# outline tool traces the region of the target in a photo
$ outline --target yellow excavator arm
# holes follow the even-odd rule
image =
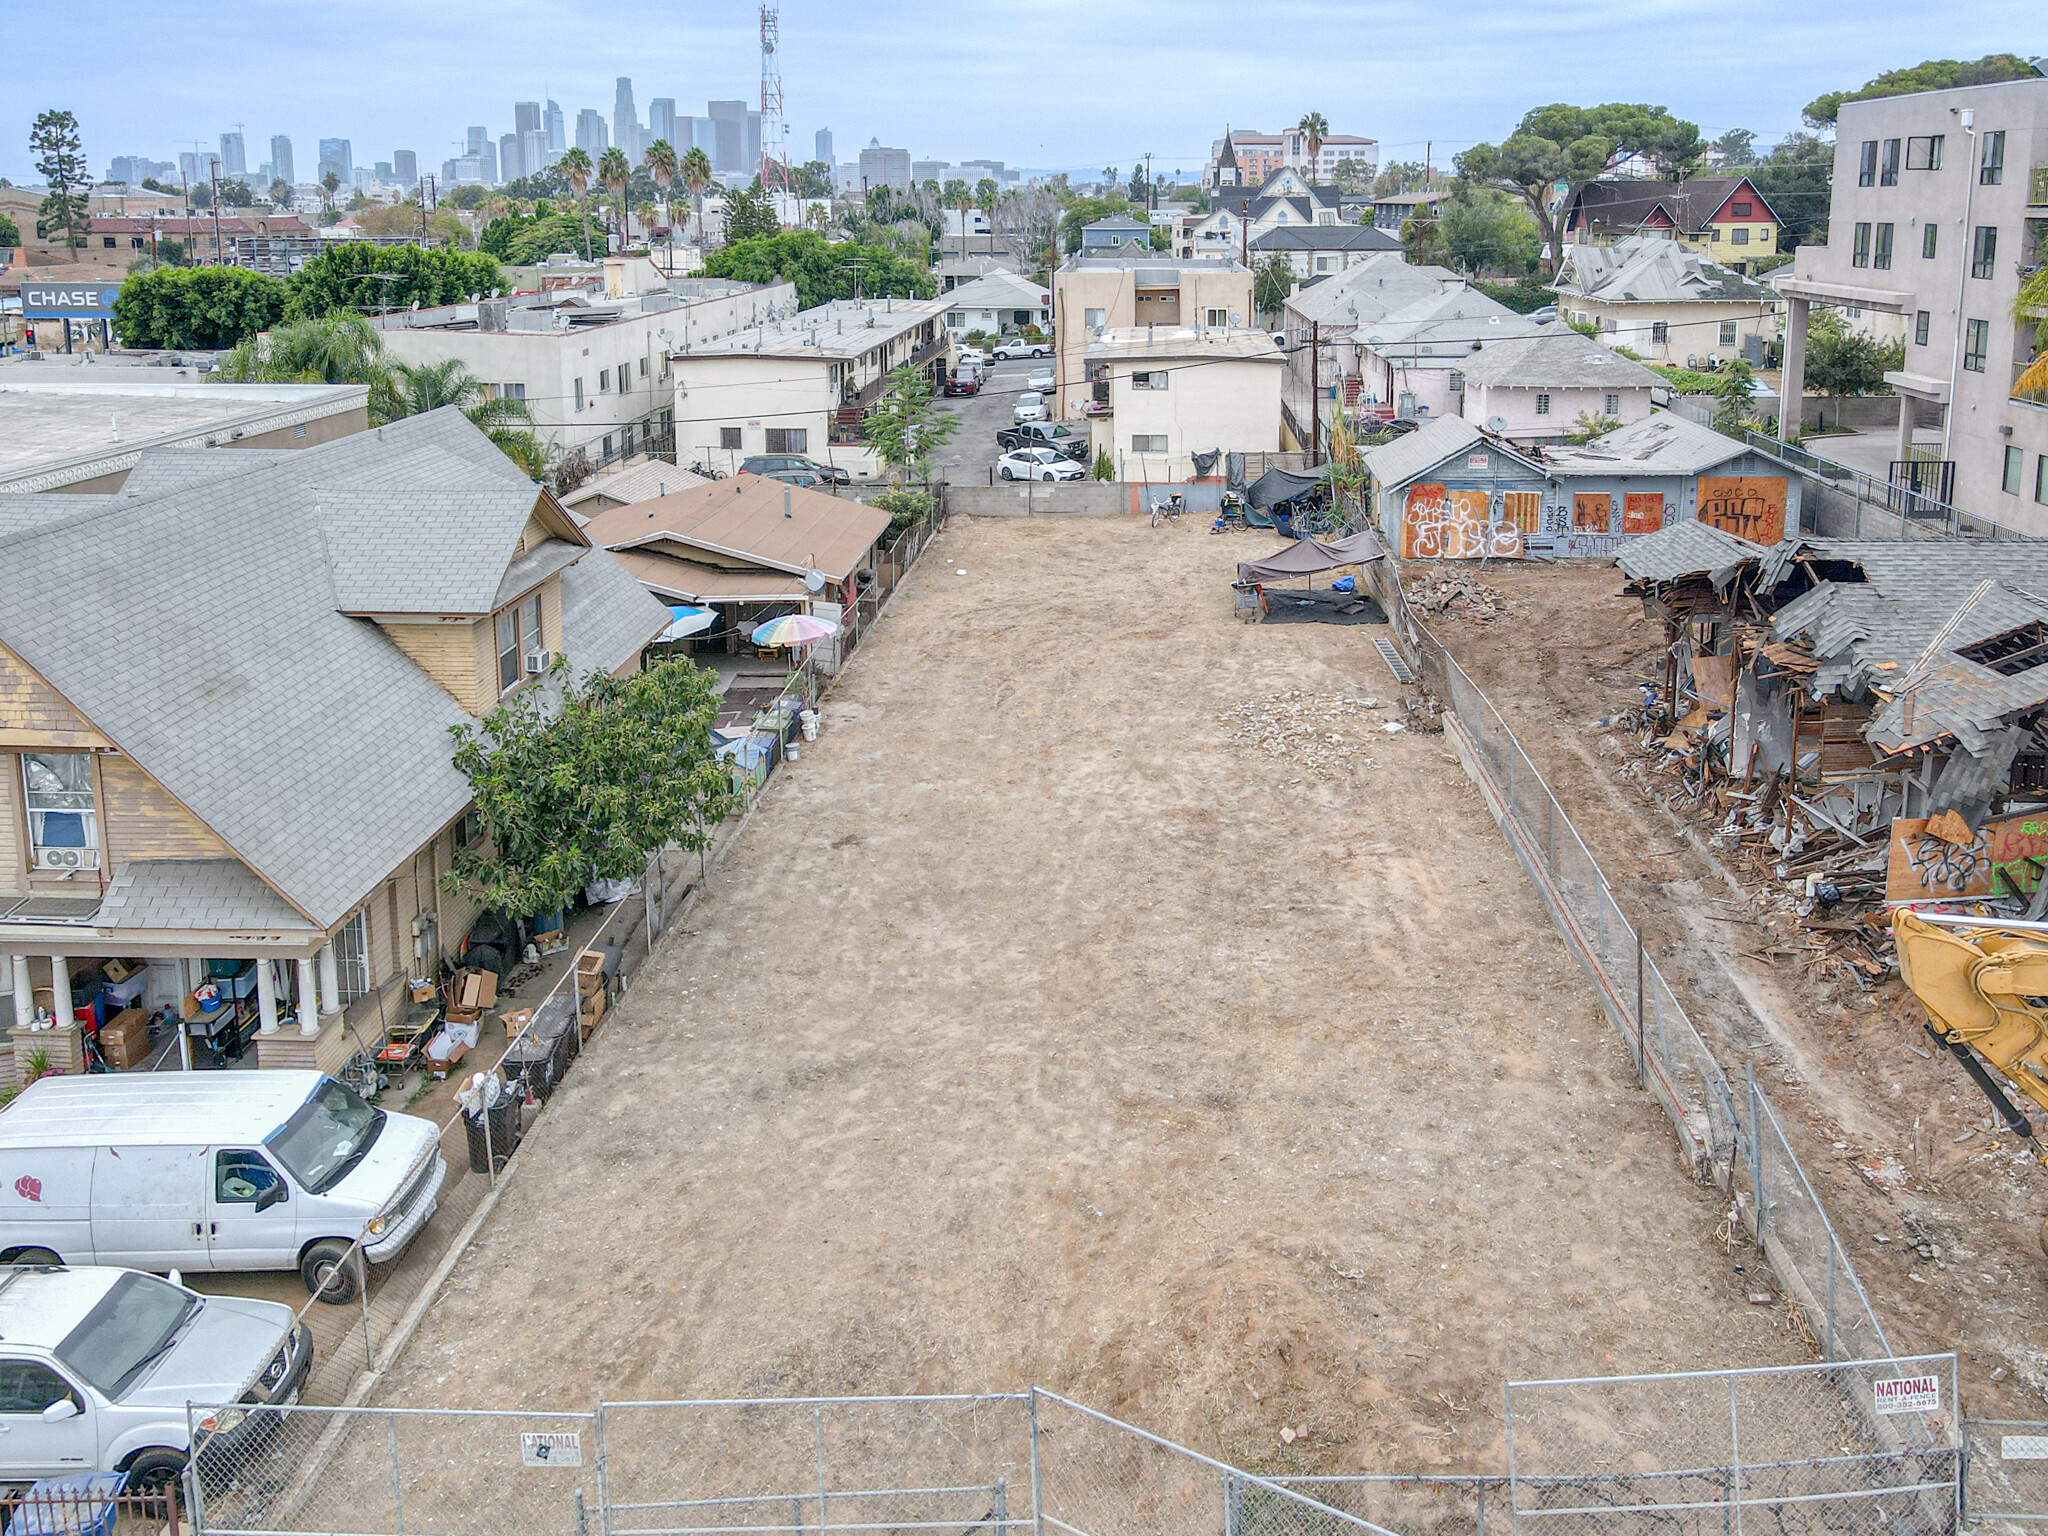
[[[2048,1114],[2048,924],[2001,923],[1985,919],[1927,918],[1901,908],[1893,913],[1892,927],[1902,977],[1930,1016],[1929,1033],[1950,1050],[2006,1120],[2008,1127],[2046,1163],[2048,1156],[2027,1118],[1986,1069],[1986,1063],[2044,1112]]]

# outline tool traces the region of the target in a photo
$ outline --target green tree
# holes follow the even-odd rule
[[[999,191],[997,184],[992,178],[983,177],[976,182],[974,190],[975,205],[987,216],[993,218]]]
[[[1755,160],[1754,148],[1755,134],[1744,128],[1730,128],[1713,140],[1711,147],[1720,157],[1723,169],[1751,166]]]
[[[627,194],[632,178],[632,167],[623,150],[613,145],[600,155],[597,165],[597,176],[611,196],[611,203],[620,220],[618,235],[621,251],[630,240],[630,217],[627,206]]]
[[[1261,313],[1271,315],[1278,314],[1293,290],[1295,280],[1293,272],[1283,257],[1275,253],[1254,264],[1254,306]]]
[[[1443,204],[1438,226],[1441,244],[1451,264],[1467,272],[1493,271],[1516,277],[1532,272],[1537,264],[1541,236],[1535,222],[1519,204],[1490,189],[1476,189],[1468,195],[1451,197]]]
[[[293,206],[294,192],[291,184],[279,178],[273,178],[268,190],[268,197],[273,206],[282,209],[288,209]]]
[[[934,498],[929,492],[907,487],[886,490],[873,496],[868,503],[871,507],[890,513],[891,521],[885,537],[894,537],[913,524],[930,516],[935,506]]]
[[[1868,335],[1852,330],[1841,313],[1832,309],[1814,309],[1809,319],[1807,359],[1804,378],[1806,386],[1832,396],[1861,396],[1885,391],[1884,372],[1904,368],[1904,339],[1886,346]]]
[[[1370,163],[1347,158],[1339,160],[1333,169],[1332,181],[1341,193],[1353,195],[1365,195],[1370,193],[1375,179],[1373,169]]]
[[[360,315],[337,313],[320,318],[290,321],[237,344],[212,376],[217,382],[301,382],[361,384],[369,386],[367,406],[371,425],[380,425],[403,414],[392,367],[375,329]],[[236,269],[206,268],[201,273]]]
[[[1713,424],[1717,430],[1732,436],[1755,420],[1755,402],[1752,389],[1753,371],[1747,362],[1738,358],[1719,371],[1712,392],[1718,402]],[[1792,409],[1798,409],[1797,402],[1792,402]]]
[[[288,316],[294,319],[315,318],[338,312],[366,314],[451,304],[499,292],[504,281],[496,260],[487,254],[411,245],[382,247],[361,240],[341,244],[308,262],[292,279]]]
[[[1696,125],[1674,117],[1662,106],[1614,103],[1588,109],[1557,103],[1527,112],[1514,134],[1498,145],[1481,143],[1455,157],[1457,177],[1464,185],[1491,187],[1521,200],[1537,222],[1548,254],[1547,270],[1554,273],[1561,258],[1561,231],[1556,217],[1586,185],[1623,159],[1642,153],[1653,160],[1668,174],[1683,174],[1696,164],[1702,147]],[[1557,198],[1554,189],[1563,182],[1565,195]]]
[[[1581,410],[1577,415],[1572,428],[1566,435],[1567,442],[1576,445],[1583,445],[1619,428],[1622,424],[1619,418],[1601,413],[1591,413]]]
[[[656,140],[648,148],[643,158],[643,167],[659,192],[664,225],[671,227],[671,242],[673,237],[670,203],[670,190],[679,173],[680,161],[675,149],[665,140]]]
[[[729,192],[725,198],[724,237],[728,245],[753,239],[777,236],[781,231],[781,224],[766,191],[750,187]]]
[[[68,251],[75,253],[90,232],[89,201],[90,174],[83,155],[77,120],[70,111],[51,109],[38,114],[32,126],[28,145],[37,157],[33,167],[49,189],[38,210],[37,234],[46,240],[62,233]]]
[[[545,478],[551,454],[534,431],[532,416],[524,400],[495,394],[458,358],[433,363],[397,364],[393,371],[398,416],[415,415],[451,406],[458,408],[534,480]]]
[[[1313,111],[1304,114],[1297,126],[1298,130],[1307,141],[1309,165],[1308,178],[1313,183],[1321,149],[1329,135],[1328,121],[1322,113]]]
[[[891,472],[891,482],[899,484],[906,479],[928,480],[934,456],[961,426],[960,416],[937,409],[931,380],[924,370],[907,364],[891,371],[882,397],[866,414],[863,433],[866,443],[875,448]]]
[[[1527,275],[1510,284],[1473,280],[1473,288],[1519,314],[1528,314],[1539,308],[1556,305],[1557,295],[1533,275]]]
[[[1400,236],[1409,263],[1417,266],[1441,264],[1449,255],[1444,239],[1443,221],[1440,215],[1418,206],[1401,225]]]
[[[18,247],[22,244],[18,225],[4,213],[0,213],[0,248]]]
[[[504,250],[487,248],[480,240],[480,250],[487,249],[508,263],[523,266],[537,264],[553,254],[578,252],[582,247],[577,215],[567,213],[552,212],[538,217],[495,220],[486,229],[487,238],[495,229],[503,238]]]
[[[694,147],[683,155],[680,165],[680,178],[693,197],[699,238],[702,238],[703,218],[703,193],[712,181],[714,173],[709,157],[701,147]]]
[[[223,208],[253,208],[259,200],[246,181],[239,179],[230,179],[219,183],[219,198]]]
[[[334,205],[334,195],[341,185],[341,181],[337,172],[329,168],[321,177],[319,182],[322,192],[324,206],[331,215]]]
[[[823,161],[814,160],[805,163],[795,169],[793,176],[793,189],[798,196],[806,199],[829,198],[834,194],[833,167]]]
[[[1969,61],[1939,59],[1882,73],[1859,89],[1824,93],[1806,106],[1803,115],[1808,124],[1818,130],[1833,127],[1842,103],[1912,93],[2034,78],[2037,71],[2024,59],[2012,53],[2000,53]]]
[[[1794,133],[1787,136],[1747,174],[1781,220],[1783,250],[1825,239],[1830,199],[1834,145],[1812,134]]]
[[[816,230],[800,230],[753,238],[725,246],[707,257],[705,271],[708,276],[758,283],[784,278],[796,286],[800,306],[808,309],[837,298],[927,298],[936,296],[937,285],[928,268],[903,259],[882,246],[858,241],[830,242]]]
[[[1395,161],[1383,166],[1372,184],[1371,195],[1376,198],[1398,195],[1420,187],[1424,179],[1423,163]]]
[[[599,672],[562,684],[560,704],[550,707],[544,688],[525,688],[478,724],[453,727],[455,766],[469,778],[486,835],[459,856],[444,885],[450,892],[467,891],[483,906],[525,919],[563,910],[592,879],[626,879],[642,873],[647,853],[673,843],[687,850],[703,848],[713,827],[737,805],[729,774],[717,758],[710,733],[720,705],[708,671],[676,658],[621,678]]]
[[[284,280],[243,268],[222,266],[189,268],[173,265],[166,249],[176,242],[159,241],[157,268],[125,278],[113,304],[116,324],[125,346],[144,349],[210,350],[236,347],[277,323],[283,316],[288,295]]]
[[[568,150],[557,163],[555,168],[562,176],[578,202],[582,220],[583,254],[586,261],[591,260],[588,207],[585,195],[596,171],[588,155],[579,145]]]
[[[1060,220],[1061,244],[1068,254],[1079,253],[1083,243],[1082,229],[1084,225],[1113,214],[1128,213],[1131,206],[1121,193],[1105,197],[1072,197],[1067,201]]]

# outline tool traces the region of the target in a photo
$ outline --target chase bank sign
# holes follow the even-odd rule
[[[121,286],[120,282],[40,282],[25,280],[20,286],[21,312],[25,318],[113,319],[113,304]]]

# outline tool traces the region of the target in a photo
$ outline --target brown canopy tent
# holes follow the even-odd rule
[[[1363,564],[1385,557],[1385,550],[1373,532],[1362,532],[1345,539],[1328,542],[1312,538],[1299,539],[1265,559],[1239,563],[1238,578],[1241,583],[1263,585],[1278,583],[1294,577],[1312,578],[1315,574]]]

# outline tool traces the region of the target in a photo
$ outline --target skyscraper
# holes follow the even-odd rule
[[[221,133],[219,138],[221,170],[223,177],[240,179],[247,176],[243,132],[239,131]]]
[[[566,136],[564,112],[554,100],[548,100],[546,106],[542,126],[545,133],[546,148],[550,158],[549,163],[566,151],[568,146]]]
[[[499,182],[498,146],[485,136],[473,156],[479,166],[478,177],[484,184],[494,185]]]
[[[331,171],[343,186],[352,184],[353,159],[350,140],[336,138],[323,138],[319,142],[318,178],[323,182]]]
[[[655,140],[665,142],[680,153],[683,147],[677,144],[677,120],[674,100],[669,98],[655,98],[650,103],[647,135],[650,147]]]
[[[526,175],[521,138],[518,132],[509,132],[500,136],[498,144],[498,168],[501,179],[506,182],[517,180]]]
[[[188,187],[195,187],[209,182],[219,169],[220,157],[215,153],[186,151],[179,154],[179,169]]]
[[[814,144],[815,159],[830,167],[834,164],[832,131],[828,128],[822,128],[816,132]]]
[[[396,184],[402,187],[415,186],[419,180],[417,157],[415,150],[398,149],[393,152],[393,171]]]
[[[469,126],[466,131],[465,155],[478,156],[484,147],[490,143],[490,136],[487,126]]]
[[[762,138],[761,113],[750,110],[745,114],[744,123],[743,161],[740,169],[743,174],[752,174],[759,169],[761,162],[761,142]]]
[[[722,174],[737,172],[745,167],[747,105],[744,101],[712,101],[707,104],[708,114],[714,124],[715,146],[699,144],[711,158],[714,171]]]
[[[630,161],[637,161],[641,152],[640,131],[631,79],[627,77],[617,77],[613,123],[613,143],[623,151]]]
[[[531,176],[552,165],[557,157],[549,150],[545,130],[534,127],[520,134],[523,174]]]
[[[700,149],[716,166],[716,129],[714,120],[710,116],[689,117],[689,144],[677,144],[678,151],[685,151],[690,148]]]
[[[538,102],[522,102],[514,104],[514,131],[522,136],[527,132],[541,129],[543,125],[541,108]]]
[[[579,109],[576,130],[576,144],[594,163],[607,147],[608,134],[606,121],[602,114],[593,109]]]
[[[277,135],[272,138],[270,148],[274,178],[292,185],[296,181],[293,158],[293,147],[289,136]]]

